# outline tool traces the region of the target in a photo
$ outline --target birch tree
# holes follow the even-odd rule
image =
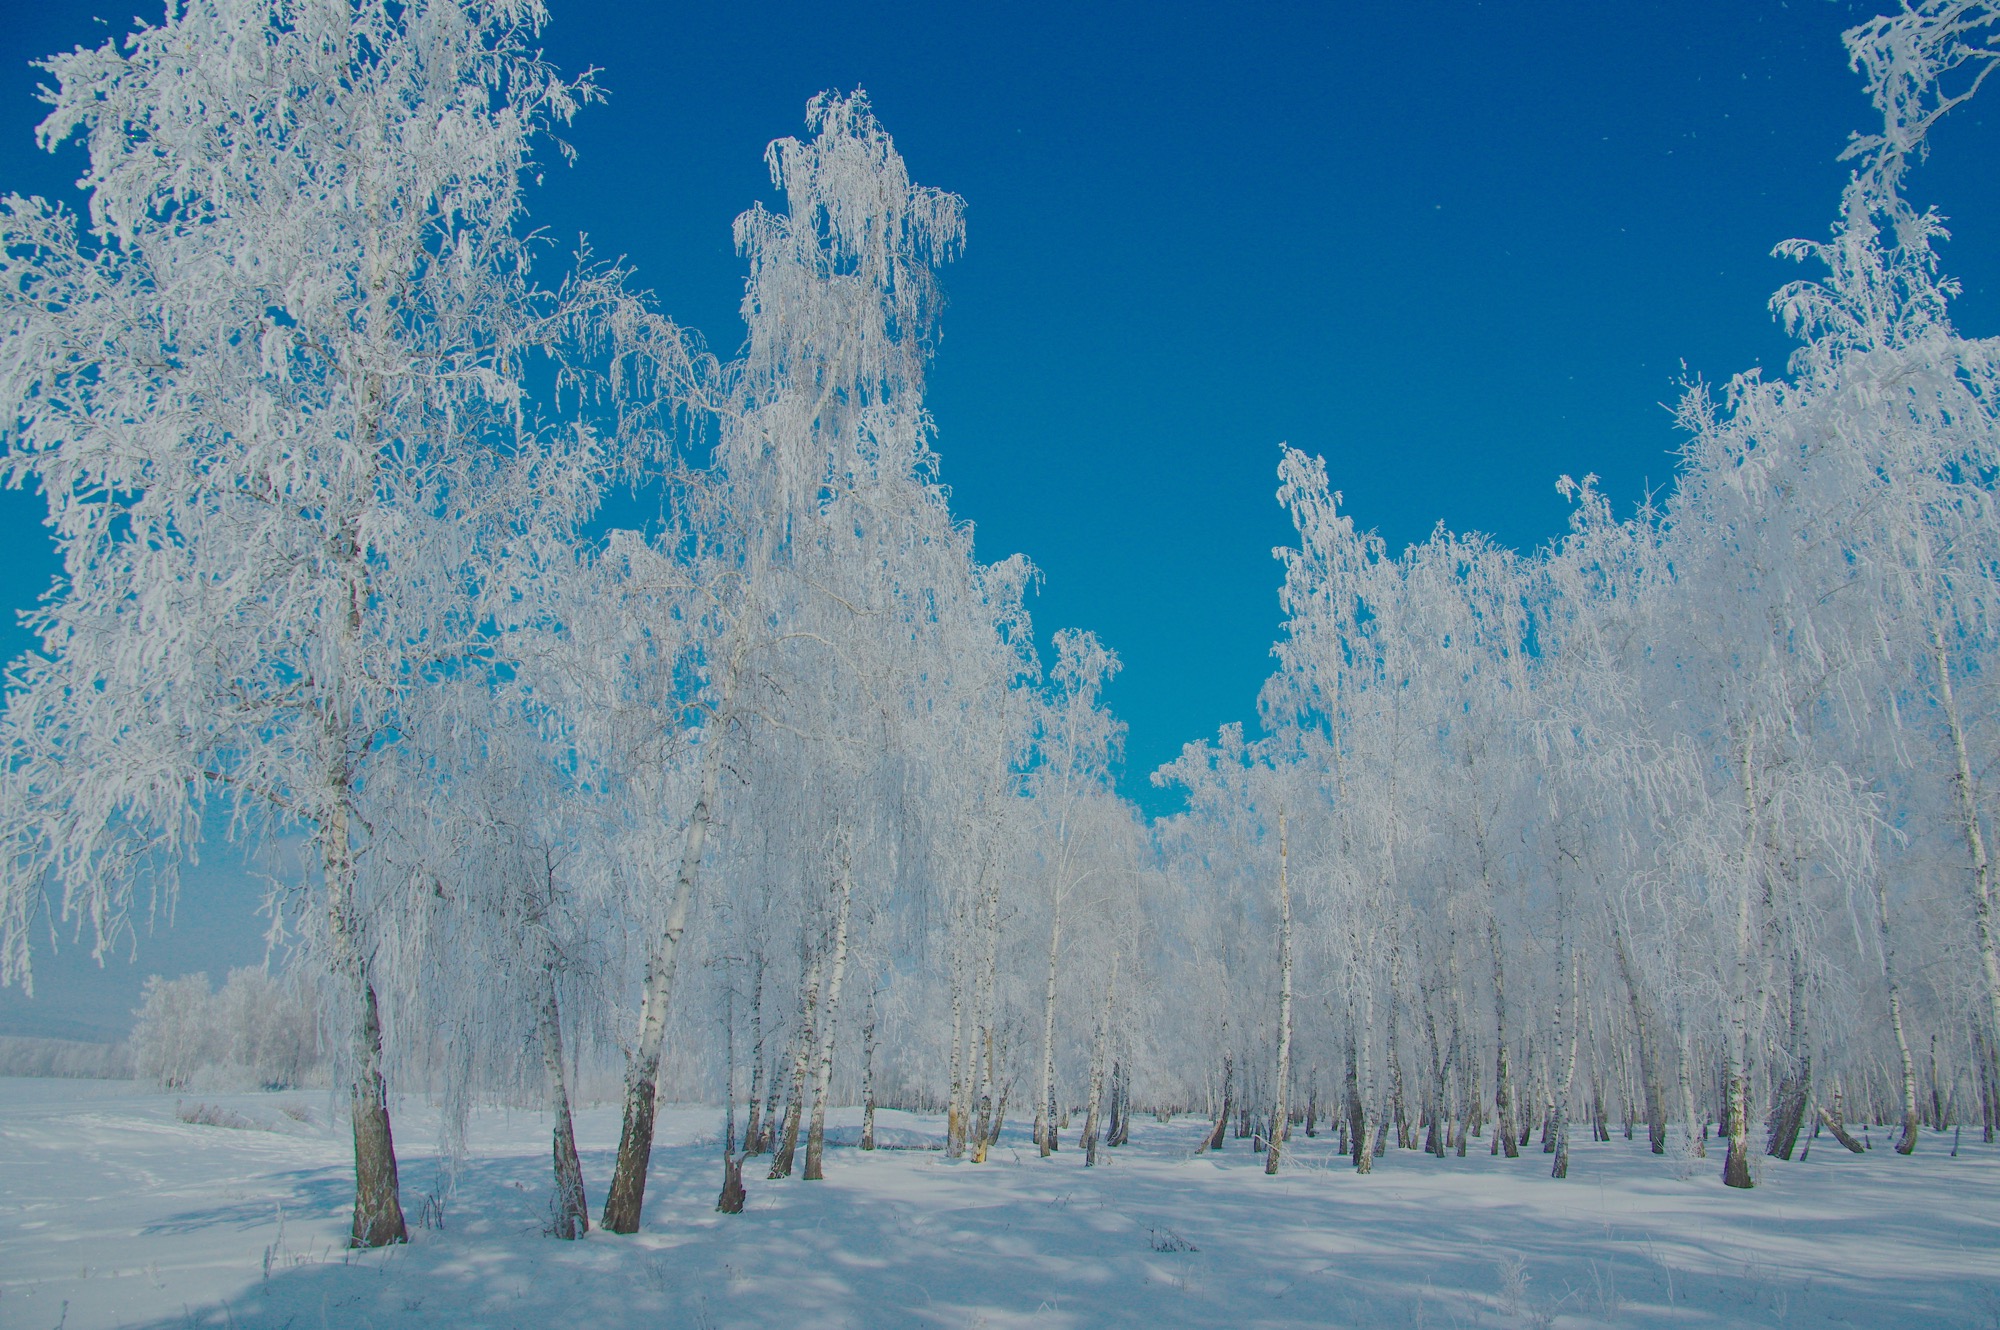
[[[536,53],[541,5],[455,0],[196,0],[126,38],[45,61],[55,85],[40,140],[51,147],[80,135],[87,150],[88,220],[36,198],[0,204],[0,390],[10,483],[35,483],[47,498],[64,577],[31,621],[42,647],[15,665],[6,722],[8,847],[0,954],[8,981],[28,980],[27,930],[43,881],[55,882],[63,917],[89,919],[101,949],[119,934],[137,888],[169,897],[217,808],[235,835],[302,830],[318,857],[315,944],[342,984],[357,1186],[351,1241],[372,1247],[404,1238],[381,1052],[369,871],[372,769],[403,736],[434,724],[432,681],[485,659],[481,606],[489,560],[526,524],[573,524],[589,510],[601,450],[591,433],[540,419],[525,385],[531,362],[586,311],[580,294],[536,287],[521,226],[523,184],[536,142],[596,93],[589,79],[564,79]]]

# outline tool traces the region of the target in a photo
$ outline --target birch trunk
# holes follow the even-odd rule
[[[1444,1158],[1448,1150],[1445,1142],[1443,1064],[1436,1022],[1431,982],[1426,978],[1419,983],[1430,1074],[1425,1089],[1425,1111],[1428,1122],[1425,1140],[1425,1151],[1439,1158]]]
[[[1939,682],[1939,698],[1948,727],[1954,756],[1953,782],[1958,796],[1961,825],[1973,874],[1973,899],[1976,939],[1987,987],[1989,1028],[2000,1031],[2000,944],[1993,915],[1991,868],[1978,809],[1977,791],[1962,722],[1956,705],[1949,661],[1937,628],[1931,628],[1934,666]]]
[[[747,1198],[746,1190],[742,1180],[742,1167],[744,1156],[735,1152],[732,1146],[724,1150],[724,1182],[718,1197],[716,1208],[719,1213],[740,1214]],[[733,1119],[730,1134],[733,1139]]]
[[[993,1093],[998,1084],[999,1053],[990,1023],[985,1031],[983,1056],[985,1061],[984,1086],[979,1102],[977,1125],[973,1147],[973,1162],[982,1164],[986,1161],[990,1147],[997,1139],[1004,1112],[1005,1093],[1001,1094],[997,1112],[995,1107]]]
[[[726,1001],[724,1022],[725,1036],[725,1128],[723,1157],[724,1175],[716,1206],[718,1213],[741,1214],[746,1198],[741,1173],[743,1158],[736,1150],[734,1026],[734,990],[732,985]]]
[[[766,1088],[762,1111],[762,1124],[756,1148],[748,1152],[761,1154],[776,1147],[777,1108],[781,1091],[780,1063],[774,1060],[766,1074]]]
[[[1373,1152],[1370,1147],[1366,1109],[1362,1089],[1363,1075],[1359,1063],[1365,1054],[1358,1045],[1353,1021],[1350,1015],[1346,1052],[1346,1132],[1353,1165],[1357,1173],[1366,1174],[1372,1171]]]
[[[811,1121],[808,1133],[803,1178],[808,1181],[823,1180],[824,1124],[830,1093],[838,1010],[847,959],[852,891],[852,881],[847,848],[843,842],[841,853],[840,882],[832,963],[825,1000],[821,1014],[816,1065],[813,1084]]]
[[[1696,1157],[1706,1157],[1706,1138],[1705,1123],[1697,1121],[1695,1097],[1692,1078],[1692,1052],[1690,1036],[1686,1029],[1683,1016],[1679,1032],[1679,1056],[1677,1072],[1678,1087],[1682,1106],[1682,1114],[1690,1153]]]
[[[1608,1108],[1598,1031],[1594,1011],[1591,1022],[1592,1036],[1589,1045],[1591,1054],[1590,1065],[1591,1107],[1594,1141],[1607,1144],[1611,1139],[1608,1123]]]
[[[1491,1148],[1494,1153],[1504,1153],[1507,1158],[1518,1158],[1518,1143],[1513,1123],[1514,1091],[1510,1061],[1507,996],[1503,950],[1498,915],[1498,890],[1493,884],[1487,858],[1483,827],[1475,814],[1473,825],[1481,861],[1482,882],[1487,894],[1487,936],[1492,963],[1495,998],[1496,1056],[1495,1119],[1496,1129]]]
[[[330,757],[328,816],[322,847],[335,964],[358,998],[349,1105],[355,1152],[356,1194],[350,1233],[350,1247],[371,1248],[408,1241],[400,1200],[398,1170],[383,1076],[380,1015],[370,956],[363,943],[356,901],[357,873],[353,835],[354,744],[337,691],[322,707],[324,755]],[[337,541],[346,613],[334,612],[338,648],[333,668],[335,680],[351,683],[365,667],[361,646],[364,615],[369,603],[369,577],[358,514],[343,520]],[[391,292],[387,266],[380,262],[383,219],[381,199],[370,190],[371,229],[367,244],[368,366],[390,365]],[[371,367],[360,375],[358,437],[365,440],[364,466],[371,477],[380,470],[380,378]]]
[[[876,1148],[875,1131],[876,1101],[874,1087],[874,1075],[877,992],[870,991],[863,1028],[863,1122],[859,1148],[865,1151],[872,1151]]]
[[[1040,1087],[1036,1111],[1035,1138],[1041,1157],[1047,1157],[1056,1147],[1054,1068],[1054,1039],[1063,897],[1058,891],[1053,901],[1045,994]]]
[[[1559,966],[1568,970],[1567,992],[1559,993],[1557,1019],[1559,1044],[1558,1053],[1563,1059],[1562,1071],[1555,1087],[1553,1119],[1555,1157],[1551,1174],[1554,1178],[1566,1178],[1569,1159],[1570,1098],[1575,1075],[1578,1047],[1579,960],[1570,941],[1570,930],[1564,925],[1559,932]]]
[[[1787,1066],[1774,1096],[1767,1143],[1767,1154],[1789,1161],[1796,1146],[1811,1091],[1811,1065],[1807,987],[1803,957],[1795,941],[1791,950],[1787,1050]]]
[[[1400,931],[1392,915],[1390,929],[1390,976],[1385,1053],[1388,1063],[1391,1105],[1396,1127],[1398,1147],[1407,1149],[1416,1147],[1416,1135],[1409,1121],[1407,1087],[1400,1049],[1400,1020],[1402,981]],[[1362,1055],[1365,1060],[1367,1041],[1372,1040],[1374,993],[1371,985],[1365,995],[1367,1023],[1365,1029]]]
[[[1946,1120],[1944,1091],[1937,1064],[1938,1035],[1934,1031],[1930,1037],[1926,1084],[1928,1092],[1920,1098],[1920,1123],[1928,1122],[1934,1130],[1943,1131]],[[1869,1115],[1876,1123],[1886,1123],[1891,1116],[1883,1108],[1884,1100],[1880,1097],[1873,1097],[1873,1110]],[[1886,1073],[1883,1080],[1884,1089],[1889,1085]]]
[[[1094,1044],[1085,1121],[1082,1134],[1086,1168],[1095,1165],[1098,1145],[1097,1118],[1102,1095],[1112,1012],[1120,956],[1115,951],[1099,1017],[1098,1027]],[[1115,1127],[1116,1104],[1114,1087],[1113,1114]]]
[[[1124,1144],[1130,1112],[1122,1060],[1113,1060],[1111,1080],[1110,1118],[1107,1130],[1106,1145],[1114,1148]]]
[[[1979,1062],[1979,1081],[1982,1111],[1982,1141],[1991,1145],[1995,1139],[1996,1127],[2000,1127],[2000,1067],[1996,1067],[1996,1050],[1994,1041],[1980,1022],[1974,1021],[1974,1043]]]
[[[356,1196],[350,1239],[351,1247],[378,1247],[408,1241],[400,1203],[398,1174],[385,1086],[381,1072],[381,1039],[378,1004],[371,980],[362,979],[361,1017],[356,1035],[357,1070],[351,1090],[351,1109],[355,1150]]]
[[[817,1033],[817,1011],[821,973],[821,957],[815,949],[808,964],[802,1003],[800,1027],[797,1033],[782,1133],[777,1143],[767,1181],[790,1176],[798,1143],[806,1081]]]
[[[1728,1142],[1723,1177],[1726,1186],[1745,1189],[1753,1186],[1747,1137],[1750,1108],[1752,1043],[1757,1034],[1751,1023],[1752,979],[1757,932],[1753,922],[1756,897],[1758,825],[1753,765],[1754,726],[1743,740],[1740,773],[1746,830],[1735,929],[1735,980],[1730,1005],[1730,1028],[1724,1064],[1724,1121]]]
[[[1466,1156],[1469,1138],[1473,1132],[1479,1107],[1479,1088],[1476,1081],[1476,1070],[1471,1069],[1471,1059],[1467,1056],[1468,1075],[1472,1078],[1466,1088],[1459,1112],[1456,1128],[1455,1156],[1462,1158]]]
[[[1614,922],[1611,929],[1615,954],[1627,992],[1638,1049],[1639,1075],[1647,1119],[1649,1144],[1652,1154],[1664,1154],[1666,1129],[1663,1096],[1658,1078],[1657,1051],[1653,1045],[1622,930]]]
[[[995,1105],[985,1146],[982,1150],[982,1162],[985,1154],[985,1150],[998,1143],[998,1139],[1004,1128],[1005,1110],[1011,1091],[1012,1082],[1011,1077],[1005,1082],[1001,1084],[999,1097]]]
[[[1451,929],[1450,963],[1452,1028],[1451,1056],[1455,1085],[1459,1098],[1454,1106],[1451,1141],[1454,1154],[1462,1159],[1467,1154],[1467,1142],[1475,1115],[1478,1090],[1475,1044],[1467,1021],[1464,996],[1465,990],[1459,965],[1456,922]]]
[[[350,1088],[350,1109],[355,1158],[356,1191],[350,1233],[350,1247],[370,1248],[408,1241],[399,1195],[399,1179],[385,1085],[381,1072],[381,1033],[378,1001],[361,939],[354,897],[356,870],[350,832],[348,779],[343,771],[336,777],[323,848],[335,964],[354,989],[357,1006],[352,1048],[353,1066]]]
[[[974,1163],[984,1163],[992,1140],[997,1136],[997,1127],[989,1127],[989,1119],[997,1086],[998,1051],[994,1028],[997,987],[997,946],[999,938],[998,880],[988,888],[985,906],[985,947],[977,1003],[975,1026],[976,1044],[972,1054],[972,1073],[967,1082],[967,1117],[977,1122],[973,1147]]]
[[[717,792],[722,745],[719,732],[712,736],[704,759],[700,791],[690,815],[673,897],[663,929],[650,951],[645,973],[638,1040],[628,1055],[623,1117],[617,1160],[602,1219],[602,1227],[613,1233],[632,1234],[639,1228],[652,1147],[659,1067],[672,988],[683,934]]]
[[[946,1127],[945,1154],[947,1158],[961,1158],[965,1150],[965,1104],[970,1057],[965,1041],[963,953],[967,944],[962,940],[953,949],[950,984],[951,1006],[951,1063]],[[870,1018],[864,1032],[870,1052],[865,1074],[872,1079],[873,1006],[871,997]]]
[[[1225,1051],[1223,1065],[1223,1074],[1220,1103],[1212,1130],[1198,1153],[1210,1150],[1221,1150],[1225,1142],[1233,1100],[1233,1054]],[[1225,1039],[1227,1026],[1225,1021]]]
[[[555,1189],[551,1227],[556,1237],[572,1241],[588,1231],[589,1221],[583,1178],[576,1147],[560,1029],[555,976],[546,966],[544,993],[538,1014],[538,1029],[548,1078],[550,1101],[554,1120],[552,1149]]]
[[[760,1139],[763,1128],[760,1113],[762,1106],[763,1084],[766,1072],[765,1042],[761,1014],[766,962],[760,946],[755,956],[752,1006],[751,1011],[753,1061],[743,1145],[744,1156],[761,1153]]]
[[[1280,987],[1278,1053],[1274,1097],[1275,1101],[1265,1168],[1266,1175],[1274,1175],[1279,1171],[1282,1146],[1288,1128],[1288,1108],[1287,1095],[1291,1069],[1293,977],[1291,899],[1287,875],[1288,851],[1285,813],[1281,810],[1278,817],[1279,835],[1279,892],[1281,909],[1279,949]]]
[[[1617,1045],[1619,1085],[1621,1100],[1621,1113],[1624,1136],[1628,1142],[1634,1139],[1640,1095],[1638,1074],[1634,1067],[1634,1050],[1621,1040]]]
[[[1864,1153],[1866,1147],[1847,1130],[1839,1112],[1839,1097],[1837,1093],[1834,1110],[1830,1112],[1826,1107],[1821,1107],[1818,1112],[1819,1121],[1835,1136],[1837,1141],[1851,1152],[1857,1154]]]

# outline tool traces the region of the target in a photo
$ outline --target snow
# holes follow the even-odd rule
[[[768,1182],[753,1158],[745,1214],[717,1215],[719,1111],[695,1106],[663,1109],[642,1233],[561,1243],[540,1234],[550,1187],[546,1115],[492,1108],[473,1117],[469,1155],[439,1227],[414,1228],[410,1245],[360,1254],[343,1249],[352,1191],[350,1146],[323,1093],[164,1096],[127,1082],[0,1079],[0,1324],[15,1330],[169,1327],[482,1327],[603,1326],[968,1327],[1433,1325],[1438,1326],[1966,1326],[2000,1321],[2000,1148],[1927,1135],[1916,1157],[1846,1154],[1822,1138],[1806,1163],[1769,1163],[1755,1192],[1724,1190],[1712,1159],[1688,1180],[1632,1142],[1576,1143],[1568,1181],[1547,1178],[1547,1157],[1439,1159],[1393,1149],[1366,1178],[1339,1167],[1327,1138],[1294,1137],[1293,1161],[1274,1179],[1237,1139],[1221,1155],[1193,1156],[1200,1122],[1135,1120],[1131,1142],[1087,1173],[1075,1148],[1038,1160],[1015,1123],[988,1165],[947,1161],[936,1150],[938,1120],[887,1111],[878,1120],[887,1148],[857,1152],[854,1110],[840,1112],[824,1183]],[[399,1100],[403,1192],[413,1220],[430,1215],[442,1181],[434,1114],[417,1100]],[[594,1201],[608,1179],[617,1128],[615,1107],[594,1106],[576,1121]],[[232,1127],[183,1122],[200,1105]]]

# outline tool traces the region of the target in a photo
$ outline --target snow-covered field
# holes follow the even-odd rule
[[[1772,1165],[1749,1194],[1726,1192],[1707,1163],[1690,1180],[1622,1139],[1577,1145],[1569,1180],[1548,1178],[1539,1149],[1513,1162],[1391,1152],[1369,1178],[1332,1166],[1326,1138],[1297,1141],[1294,1164],[1267,1178],[1237,1140],[1220,1156],[1192,1157],[1199,1124],[1136,1122],[1131,1143],[1087,1173],[1067,1147],[1050,1161],[1004,1146],[984,1167],[925,1150],[937,1124],[883,1114],[884,1138],[902,1149],[830,1151],[825,1183],[765,1182],[750,1163],[750,1203],[741,1217],[718,1216],[715,1109],[670,1109],[655,1153],[645,1231],[564,1244],[540,1235],[548,1186],[545,1119],[493,1110],[474,1119],[471,1150],[440,1226],[416,1229],[408,1246],[369,1254],[342,1250],[351,1184],[345,1135],[320,1094],[182,1096],[232,1126],[182,1122],[175,1099],[120,1082],[0,1079],[0,1327],[2000,1326],[2000,1150],[1928,1136],[1916,1158],[1854,1156],[1821,1141],[1804,1164]],[[428,1212],[441,1175],[431,1142],[436,1120],[416,1101],[399,1104],[404,1192],[412,1222]],[[601,1199],[617,1127],[614,1108],[582,1113],[578,1125],[594,1201]]]

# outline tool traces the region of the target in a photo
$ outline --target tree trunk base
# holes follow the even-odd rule
[[[640,1076],[628,1084],[623,1125],[615,1170],[602,1215],[601,1226],[609,1232],[627,1235],[638,1232],[653,1140],[656,1089],[652,1076]]]
[[[407,1231],[399,1195],[399,1181],[390,1120],[379,1076],[371,1090],[357,1086],[352,1101],[356,1191],[349,1246],[353,1248],[375,1248],[407,1241]]]
[[[1732,1137],[1726,1154],[1723,1175],[1723,1181],[1726,1186],[1742,1189],[1752,1188],[1754,1183],[1751,1173],[1747,1140]]]
[[[362,1065],[351,1089],[351,1113],[355,1158],[356,1191],[349,1245],[354,1248],[375,1248],[407,1241],[407,1231],[399,1197],[399,1180],[385,1086],[379,1069],[381,1041],[377,999],[371,982],[362,982],[362,1019],[357,1043]]]
[[[747,1194],[742,1181],[741,1157],[732,1155],[725,1159],[725,1177],[716,1207],[719,1212],[729,1214],[741,1214]]]
[[[565,1105],[560,1114],[553,1147],[556,1188],[552,1229],[554,1236],[564,1240],[575,1240],[589,1231],[588,1209],[580,1165],[575,1148],[572,1123]]]

